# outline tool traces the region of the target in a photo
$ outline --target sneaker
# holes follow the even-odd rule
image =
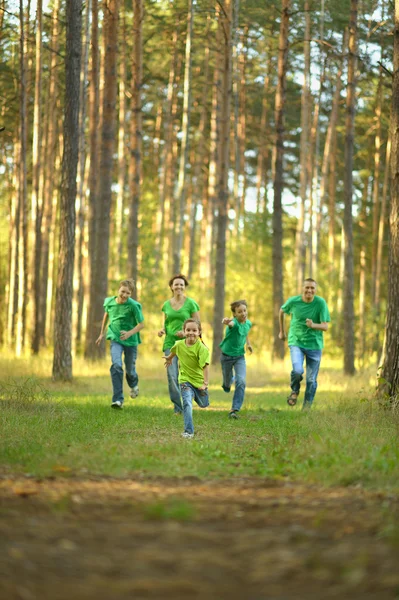
[[[187,439],[191,439],[194,438],[194,434],[188,433],[189,432],[184,432],[183,434],[182,432],[182,437]]]
[[[111,408],[118,409],[122,409],[123,407],[123,403],[120,401],[115,401],[111,403]]]
[[[229,413],[229,418],[234,419],[238,419],[239,417],[238,411],[236,410],[231,410]]]
[[[139,394],[139,388],[137,385],[132,388],[131,387],[130,393],[130,397],[132,398],[136,398]]]

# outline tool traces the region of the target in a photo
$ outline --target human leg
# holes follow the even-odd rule
[[[124,348],[122,345],[115,341],[111,341],[110,349],[111,355],[111,362],[112,362],[110,370],[113,389],[112,405],[117,405],[119,402],[121,407],[124,401],[123,390],[123,378],[122,355]]]
[[[307,409],[311,408],[315,395],[317,388],[317,378],[320,366],[322,351],[320,350],[305,350],[306,362],[306,387],[303,406],[302,409]]]
[[[184,433],[190,434],[194,434],[194,430],[192,414],[192,405],[193,399],[195,394],[194,389],[189,383],[181,383],[180,386],[182,398],[183,406],[184,428]]]
[[[168,389],[171,402],[174,404],[174,410],[175,414],[182,414],[183,410],[180,389],[178,381],[178,376],[179,372],[178,367],[178,360],[176,355],[172,361],[171,365],[167,369]],[[164,349],[165,356],[168,356],[170,353],[170,349]]]
[[[209,406],[209,393],[207,389],[203,390],[201,390],[197,388],[193,388],[194,390],[194,399],[199,407],[201,408],[205,408]]]
[[[292,391],[288,401],[291,405],[296,404],[296,399],[299,394],[300,390],[300,384],[303,378],[304,368],[303,369],[304,354],[303,349],[296,346],[290,346],[290,353],[292,365],[292,370],[290,376],[290,386]],[[289,400],[292,399],[292,402]]]
[[[129,347],[125,346],[124,349],[124,359],[126,371],[126,380],[128,384],[131,389],[131,396],[135,398],[138,394],[138,383],[139,379],[136,370],[136,363],[138,352],[138,347],[136,346]]]
[[[241,357],[236,357],[234,364],[235,380],[235,389],[232,402],[232,411],[238,411],[241,409],[244,399],[246,384],[246,362],[244,356],[239,356]]]
[[[233,372],[234,358],[227,355],[222,352],[220,358],[221,362],[222,374],[223,381],[222,382],[222,387],[225,392],[230,392]]]

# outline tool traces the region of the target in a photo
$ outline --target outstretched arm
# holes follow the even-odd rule
[[[166,368],[170,366],[172,363],[173,358],[177,355],[176,354],[175,352],[171,352],[168,356],[164,355],[162,357],[165,361],[165,366]]]
[[[234,319],[232,318],[226,317],[222,319],[222,324],[226,325],[230,328],[232,328],[234,325]]]

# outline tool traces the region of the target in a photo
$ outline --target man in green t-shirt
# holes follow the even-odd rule
[[[324,345],[323,332],[327,331],[330,320],[330,316],[326,301],[322,297],[315,295],[317,285],[315,279],[307,278],[304,282],[302,294],[297,296],[290,297],[282,306],[279,313],[279,323],[280,327],[279,338],[285,341],[284,314],[291,315],[291,319],[288,340],[292,364],[291,379],[291,392],[287,399],[287,403],[292,407],[296,404],[304,371],[303,364],[306,357],[306,389],[302,409],[311,409],[317,387],[317,378],[321,360],[322,350]]]

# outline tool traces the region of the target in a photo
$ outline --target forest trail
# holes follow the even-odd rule
[[[66,471],[62,477],[38,480],[27,477],[15,478],[2,474],[0,485],[0,597],[9,600],[63,600],[70,599],[123,600],[127,598],[182,599],[293,599],[395,599],[399,595],[398,530],[399,497],[354,488],[323,488],[273,480],[241,478],[217,481],[202,480],[192,477],[180,479],[141,478],[135,479],[96,478],[84,479],[69,478]]]

